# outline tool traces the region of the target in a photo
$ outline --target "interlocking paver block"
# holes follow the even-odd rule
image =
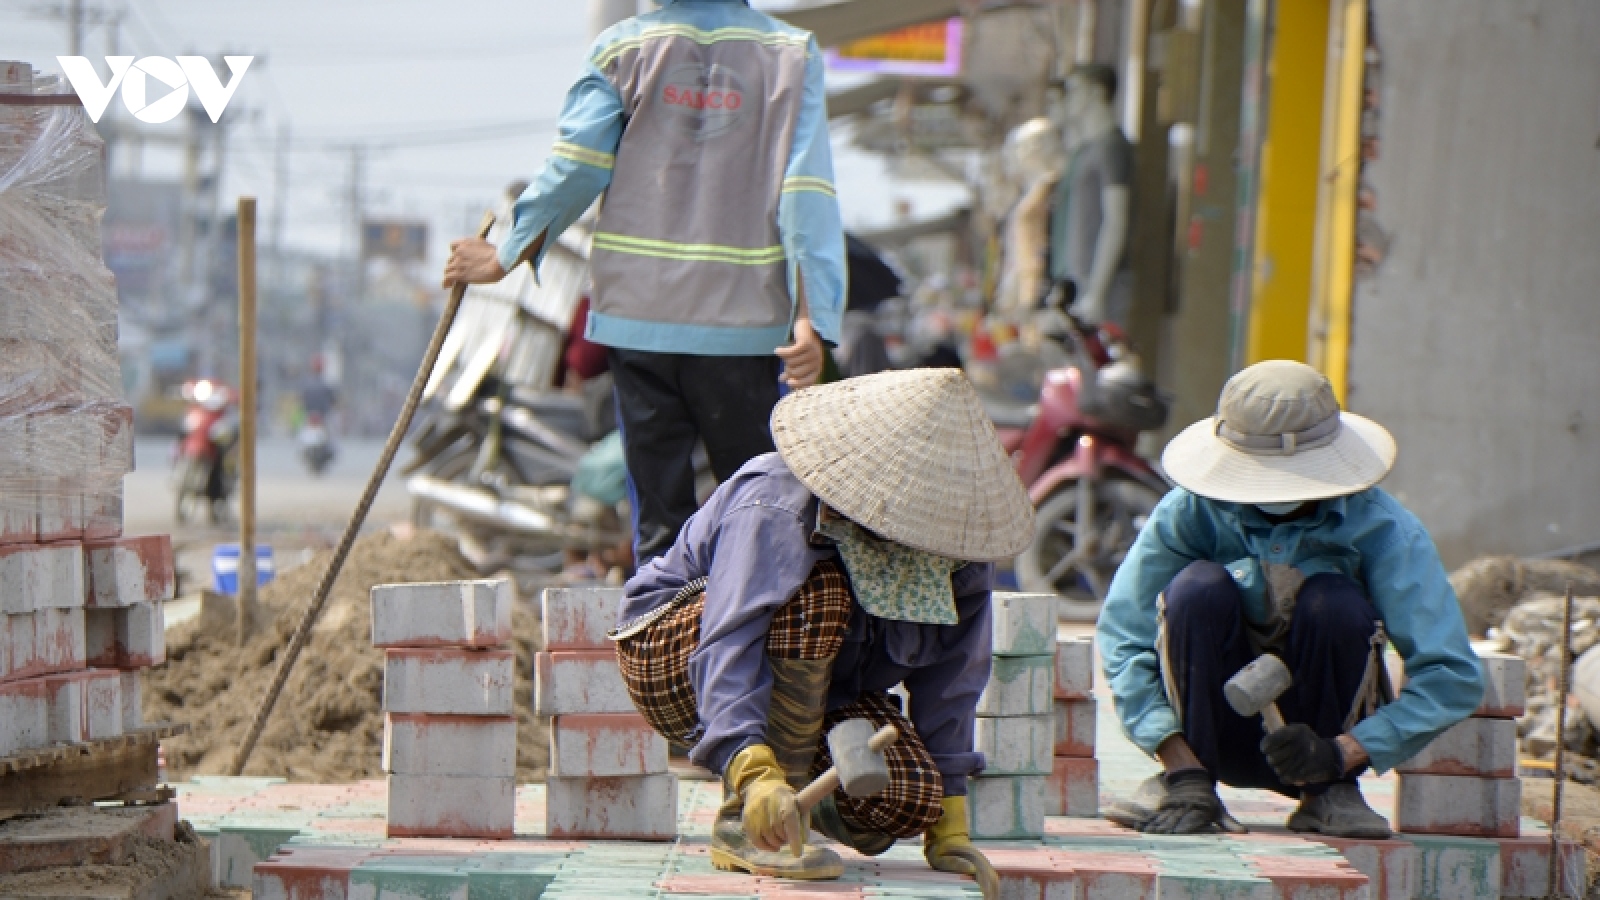
[[[541,598],[545,643],[544,650],[595,650],[610,649],[613,645],[605,636],[617,623],[624,592],[622,588],[586,587],[546,588]]]
[[[1499,847],[1494,841],[1464,837],[1407,834],[1404,838],[1417,846],[1419,853],[1420,882],[1416,900],[1498,900],[1502,881]]]
[[[550,774],[561,777],[650,775],[667,772],[668,750],[666,741],[638,713],[612,713],[608,714],[571,714],[553,717],[550,729]]]
[[[46,683],[41,677],[0,684],[0,756],[10,755],[17,752],[42,746],[49,742],[50,705]]]
[[[132,670],[163,664],[166,656],[164,615],[162,603],[133,602],[119,607],[91,608],[83,611],[85,622],[86,658],[89,666]]]
[[[1395,802],[1395,823],[1400,831],[1407,833],[1485,837],[1515,837],[1519,834],[1521,783],[1519,778],[1485,778],[1439,775],[1401,775]]]
[[[976,714],[983,716],[1019,716],[1044,714],[1051,711],[1054,676],[1054,655],[1014,657],[993,657],[990,677],[978,699]]]
[[[1547,833],[1510,838],[1493,839],[1500,849],[1501,887],[1500,900],[1532,900],[1551,896],[1549,885],[1550,839]],[[1561,841],[1561,870],[1558,874],[1562,897],[1578,898],[1585,896],[1587,884],[1585,854],[1582,845],[1575,842]]]
[[[471,837],[508,839],[512,837],[515,802],[514,777],[506,776],[388,775],[387,834],[392,837]]]
[[[252,887],[253,873],[256,866],[269,858],[299,833],[300,829],[236,825],[221,825],[210,839],[213,843],[211,855],[213,881],[220,886],[230,888]]]
[[[139,671],[122,671],[120,675],[121,723],[122,731],[127,732],[143,726],[141,699],[141,677]]]
[[[1526,702],[1526,663],[1521,657],[1500,653],[1480,654],[1485,675],[1486,687],[1484,697],[1474,715],[1481,717],[1513,718],[1522,716],[1525,712]]]
[[[1418,848],[1408,841],[1398,837],[1385,840],[1358,840],[1317,836],[1315,840],[1336,850],[1357,870],[1367,876],[1370,890],[1370,900],[1415,900],[1420,889],[1420,856]]]
[[[383,585],[373,586],[370,595],[373,645],[377,647],[456,647],[489,648],[504,646],[512,637],[511,618],[513,591],[510,579],[502,579]]]
[[[476,716],[386,713],[382,765],[385,773],[411,775],[514,776],[516,767],[516,720],[514,716]]]
[[[386,712],[487,716],[513,715],[512,693],[515,655],[510,650],[479,650],[448,648],[396,648],[385,650],[384,707]]]
[[[976,839],[1020,839],[1042,837],[1044,827],[1046,776],[979,776],[968,778],[968,803],[972,837]]]
[[[580,839],[584,838],[656,841],[675,839],[678,808],[678,785],[675,776],[668,774],[603,778],[597,777],[549,777],[546,782],[546,835],[553,839]]]
[[[1076,700],[1056,700],[1054,704],[1054,755],[1089,757],[1095,755],[1097,702],[1094,696]]]
[[[72,543],[47,545],[18,545],[0,546],[0,611],[11,614],[25,613],[48,608],[59,609],[81,608],[85,601],[82,545]]]
[[[10,637],[9,678],[19,678],[80,670],[89,665],[85,610],[47,608],[27,614],[8,617],[7,625]]]
[[[1053,594],[1020,593],[996,591],[992,595],[992,652],[997,656],[1034,656],[1052,654],[1055,650],[1058,598]]]
[[[49,708],[49,741],[75,743],[114,737],[122,733],[121,673],[114,670],[85,670],[77,672],[43,676]]]
[[[553,716],[584,713],[632,713],[635,708],[624,684],[614,649],[542,652],[535,655],[535,709],[538,714]]]
[[[1064,816],[1080,818],[1093,818],[1099,816],[1099,761],[1091,757],[1053,757],[1046,788],[1045,811],[1047,816]]]
[[[1517,762],[1517,724],[1513,719],[1490,718],[1468,718],[1447,729],[1414,757],[1396,767],[1396,771],[1405,774],[1460,775],[1482,777],[1509,778],[1514,776]]]
[[[91,608],[121,607],[136,603],[158,603],[175,597],[176,573],[170,536],[163,534],[86,542],[83,547],[87,578],[87,606]]]
[[[292,844],[281,849],[269,859],[255,866],[252,881],[252,900],[348,900],[350,875],[364,861],[376,853],[374,849],[353,847],[323,847]]]
[[[1056,656],[1054,694],[1058,700],[1074,700],[1092,697],[1093,687],[1094,647],[1092,638],[1086,636],[1059,640],[1056,645]]]
[[[985,756],[985,773],[993,775],[1048,775],[1052,767],[1055,725],[1054,716],[977,717],[975,724],[975,749]]]

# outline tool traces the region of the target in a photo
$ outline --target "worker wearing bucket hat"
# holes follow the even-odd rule
[[[803,879],[839,877],[843,866],[831,849],[802,846],[806,829],[795,803],[795,791],[831,765],[825,732],[841,719],[860,718],[899,728],[902,738],[887,749],[890,784],[879,796],[855,799],[837,790],[810,812],[809,826],[865,854],[881,854],[898,839],[924,834],[924,855],[933,868],[976,875],[991,898],[998,889],[993,870],[968,839],[966,778],[984,765],[974,746],[975,708],[990,671],[992,561],[1011,558],[1027,544],[1034,533],[1031,505],[970,384],[958,369],[919,369],[866,376],[799,391],[778,403],[771,421],[777,452],[755,458],[716,490],[666,554],[646,564],[629,583],[615,639],[625,682],[640,713],[666,738],[690,747],[690,759],[723,776],[726,798],[714,826],[710,857],[718,868]],[[910,697],[906,710],[889,691],[899,684]]]
[[[1387,838],[1390,826],[1363,800],[1355,777],[1369,766],[1382,772],[1406,760],[1478,706],[1485,686],[1455,597],[1429,535],[1417,519],[1377,484],[1393,466],[1397,447],[1388,432],[1374,421],[1341,410],[1326,377],[1297,361],[1267,361],[1238,372],[1222,390],[1217,415],[1186,428],[1164,450],[1163,465],[1177,486],[1157,506],[1113,579],[1096,631],[1120,721],[1135,743],[1162,762],[1165,772],[1107,815],[1147,831],[1181,833],[1238,827],[1216,795],[1215,783],[1273,790],[1301,800],[1287,824],[1291,829],[1352,838]],[[1263,737],[1261,719],[1241,717],[1227,703],[1222,687],[1244,666],[1265,652],[1281,658],[1294,680],[1276,702],[1287,725]],[[1405,664],[1405,689],[1395,698],[1381,658],[1391,640]]]

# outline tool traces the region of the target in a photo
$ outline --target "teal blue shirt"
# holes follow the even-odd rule
[[[1246,618],[1263,622],[1268,603],[1255,560],[1293,565],[1305,574],[1339,573],[1363,584],[1405,666],[1406,681],[1398,698],[1355,726],[1350,734],[1365,748],[1375,769],[1382,773],[1413,756],[1442,731],[1471,714],[1480,703],[1485,685],[1480,663],[1471,648],[1459,604],[1427,531],[1412,513],[1380,488],[1320,502],[1312,515],[1274,525],[1252,506],[1209,500],[1178,487],[1158,504],[1113,580],[1097,626],[1097,641],[1120,720],[1131,739],[1149,754],[1182,728],[1163,691],[1156,651],[1156,596],[1192,561],[1207,560],[1230,567],[1243,590]]]

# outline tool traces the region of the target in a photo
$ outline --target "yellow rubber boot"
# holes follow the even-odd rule
[[[799,814],[794,789],[790,786],[770,747],[757,743],[738,752],[729,763],[724,774],[725,799],[713,828],[710,856],[714,867],[722,870],[801,880],[825,880],[841,877],[844,868],[837,854],[826,848],[805,845],[805,818]],[[776,850],[763,850],[760,843],[784,845]]]

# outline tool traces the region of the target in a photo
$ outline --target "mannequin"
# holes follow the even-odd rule
[[[1112,106],[1118,81],[1112,68],[1098,63],[1077,66],[1066,79],[1061,113],[1067,134],[1069,162],[1056,191],[1051,223],[1051,277],[1073,282],[1077,294],[1070,311],[1089,323],[1111,322],[1126,329],[1132,292],[1131,274],[1126,269],[1126,245],[1129,232],[1130,192],[1133,159],[1131,146],[1117,126]]]
[[[1056,184],[1066,166],[1061,132],[1051,120],[1041,117],[1024,122],[1008,135],[1003,152],[1008,176],[1021,188],[1021,194],[1007,214],[1003,230],[1002,270],[997,292],[996,309],[1008,312],[1034,309],[1046,290],[1049,241],[1049,222]]]

